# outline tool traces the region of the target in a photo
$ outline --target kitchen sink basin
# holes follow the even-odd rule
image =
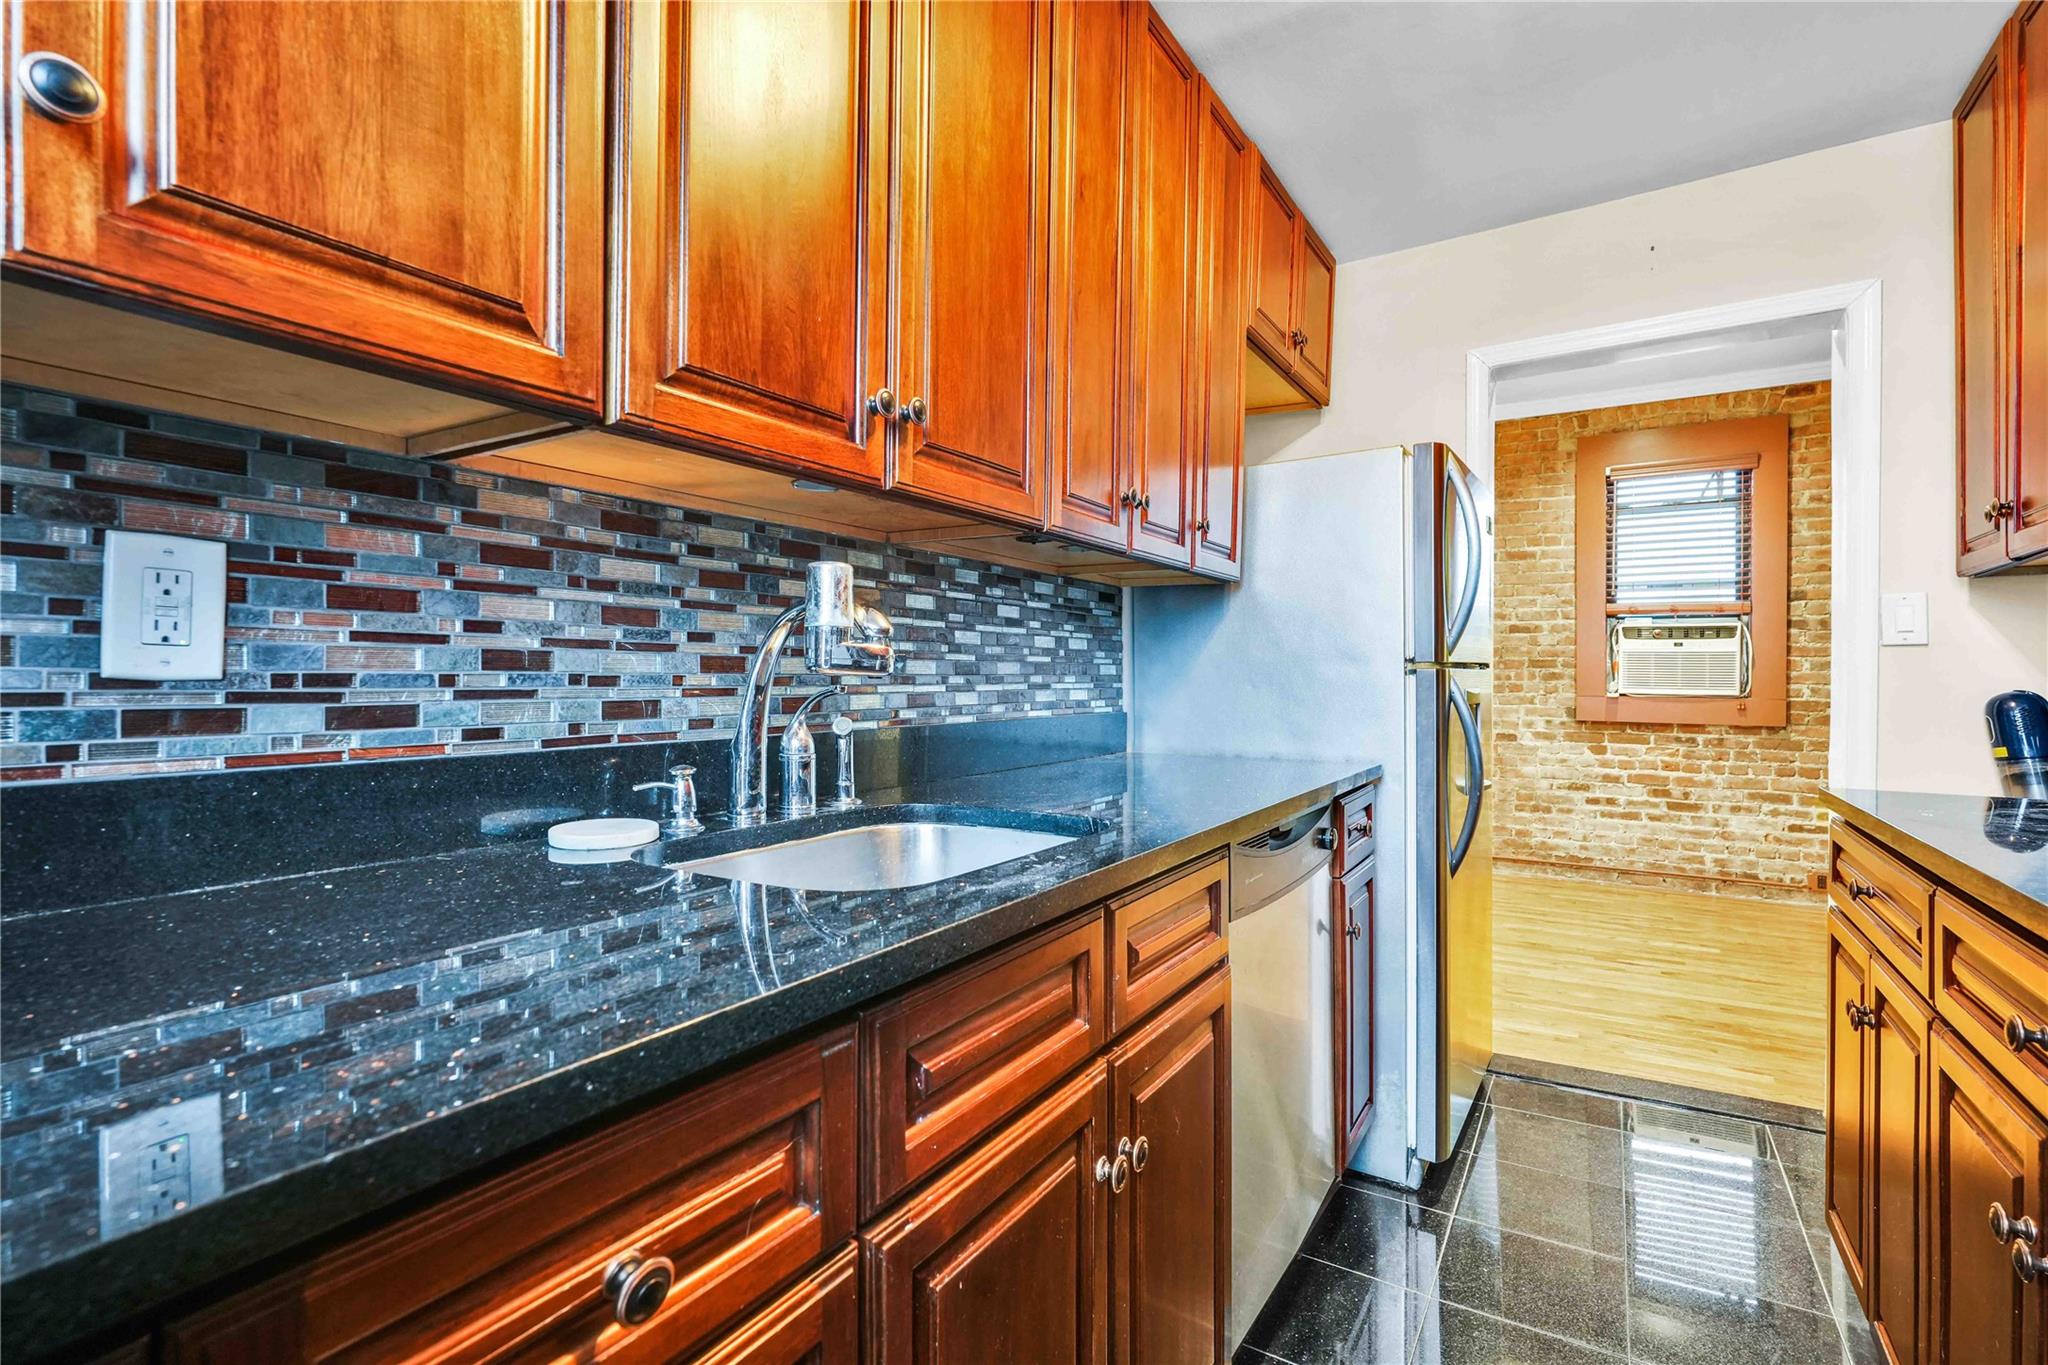
[[[1020,828],[991,823],[974,823],[937,819],[890,819],[672,864],[679,871],[800,890],[827,892],[867,891],[918,886],[956,877],[1071,842],[1080,830]],[[1033,823],[1052,823],[1045,816]]]

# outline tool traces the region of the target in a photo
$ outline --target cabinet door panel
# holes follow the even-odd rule
[[[1920,1343],[1924,1316],[1923,1271],[1927,1246],[1923,1163],[1927,1139],[1927,1103],[1931,1092],[1927,1051],[1931,1018],[1914,989],[1881,958],[1872,958],[1869,1004],[1872,1011],[1868,1113],[1870,1216],[1867,1263],[1869,1319],[1890,1350],[1894,1365],[1917,1365],[1927,1358]]]
[[[2015,509],[2008,530],[2008,553],[2016,558],[2048,551],[2048,3],[2038,0],[2022,8],[2014,21],[2016,119],[2020,137],[2020,152],[2015,181],[2017,249],[2016,303],[2012,342],[2017,360],[2017,395],[2011,497]]]
[[[1124,495],[1129,488],[1119,363],[1122,320],[1125,68],[1129,23],[1124,5],[1096,0],[1062,0],[1055,12],[1058,87],[1055,162],[1059,179],[1058,210],[1053,217],[1055,276],[1049,313],[1050,457],[1049,526],[1062,532],[1121,550],[1129,543]]]
[[[1229,1270],[1229,968],[1211,973],[1117,1050],[1110,1061],[1115,1136],[1131,1141],[1133,1170],[1126,1192],[1112,1199],[1111,1252],[1113,1295],[1112,1360],[1139,1365],[1154,1361],[1221,1361]]]
[[[1192,562],[1189,532],[1194,457],[1193,376],[1197,350],[1193,330],[1195,143],[1200,87],[1197,71],[1149,4],[1134,6],[1131,76],[1132,132],[1130,218],[1131,309],[1129,385],[1133,468],[1141,503],[1132,520],[1131,549],[1139,555],[1185,566]]]
[[[1285,367],[1293,353],[1291,333],[1295,323],[1294,290],[1298,282],[1297,259],[1301,238],[1301,220],[1292,200],[1262,159],[1253,189],[1252,231],[1253,235],[1248,334]]]
[[[1374,1085],[1373,972],[1374,924],[1376,905],[1375,864],[1369,859],[1336,884],[1337,912],[1333,921],[1342,937],[1335,958],[1338,975],[1336,1056],[1340,1107],[1337,1129],[1340,1136],[1339,1167],[1345,1166],[1370,1121]]]
[[[2010,99],[2003,39],[1985,63],[1957,111],[1955,127],[1955,196],[1957,271],[1958,572],[1971,573],[2005,560],[2005,531],[1995,506],[2008,494],[2005,475],[2006,433],[2003,319],[2006,305],[2005,242],[2007,205],[2005,155]]]
[[[1011,1124],[862,1236],[866,1272],[863,1289],[869,1360],[875,1365],[978,1365],[993,1361],[1098,1365],[1106,1358],[1108,1277],[1104,1232],[1108,1186],[1096,1180],[1092,1165],[1105,1152],[1110,1103],[1104,1062],[1098,1061]]]
[[[1939,1024],[1931,1044],[1934,1069],[1928,1161],[1928,1205],[1932,1212],[1929,1358],[1961,1365],[2041,1365],[2048,1360],[2048,1336],[2044,1336],[2044,1294],[2040,1285],[2024,1283],[2015,1272],[2008,1248],[1988,1230],[1987,1211],[1995,1201],[2015,1218],[2026,1215],[2040,1225],[2048,1216],[2048,1121],[2025,1105]]]
[[[1037,525],[1044,516],[1045,431],[1043,398],[1050,194],[1051,0],[916,0],[901,6],[900,195],[902,237],[899,384],[902,400],[923,399],[927,416],[900,421],[892,483],[928,496]]]
[[[1245,341],[1243,326],[1247,256],[1246,221],[1255,152],[1224,106],[1205,82],[1198,145],[1196,322],[1201,354],[1198,384],[1199,487],[1195,502],[1194,568],[1224,577],[1238,578],[1243,467]]]
[[[778,466],[810,467],[858,482],[881,482],[886,422],[869,419],[865,395],[885,383],[888,81],[886,11],[859,3],[730,3],[622,6],[625,61],[618,83],[624,262],[616,315],[623,372],[614,378],[613,418],[628,426]]]
[[[1865,1119],[1868,1067],[1862,1032],[1854,1020],[1868,1004],[1871,950],[1839,910],[1829,910],[1828,1081],[1826,1145],[1826,1219],[1858,1297],[1865,1297],[1867,1274],[1867,1134]]]
[[[1295,351],[1295,378],[1318,404],[1326,404],[1329,398],[1335,261],[1327,247],[1304,225],[1300,264],[1300,281],[1297,291],[1297,326],[1299,338]]]
[[[129,297],[533,404],[595,415],[602,358],[604,81],[601,7],[534,0],[424,6],[392,0],[341,5],[318,0],[156,5],[74,2],[12,7],[8,71],[24,50],[50,50],[73,58],[95,75],[105,91],[105,115],[91,124],[58,123],[31,111],[10,83],[7,260],[16,268],[104,287]]]

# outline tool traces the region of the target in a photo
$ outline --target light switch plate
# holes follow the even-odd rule
[[[219,542],[146,533],[111,531],[107,534],[103,567],[100,672],[106,678],[164,680],[223,678],[226,604],[226,546]]]
[[[1928,641],[1928,625],[1926,595],[1922,593],[1889,593],[1881,595],[1881,646],[1926,645]]]

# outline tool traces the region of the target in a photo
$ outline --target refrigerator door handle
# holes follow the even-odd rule
[[[1462,469],[1453,458],[1445,467],[1445,481],[1456,505],[1464,540],[1464,570],[1459,601],[1448,625],[1444,647],[1446,659],[1454,652],[1467,626],[1480,594],[1482,566],[1481,561],[1482,543],[1480,521],[1476,501]]]
[[[1482,742],[1478,725],[1467,696],[1455,677],[1447,677],[1450,703],[1459,720],[1464,737],[1467,763],[1467,803],[1462,826],[1448,857],[1448,872],[1456,876],[1464,861],[1476,832],[1487,786]]]

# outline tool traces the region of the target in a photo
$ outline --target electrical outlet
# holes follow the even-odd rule
[[[225,675],[226,546],[217,542],[145,533],[111,531],[107,534],[102,574],[101,675],[112,679],[216,679]]]
[[[99,1135],[100,1179],[100,1227],[103,1241],[168,1218],[220,1196],[223,1190],[220,1095],[211,1093],[146,1111],[102,1128]]]

